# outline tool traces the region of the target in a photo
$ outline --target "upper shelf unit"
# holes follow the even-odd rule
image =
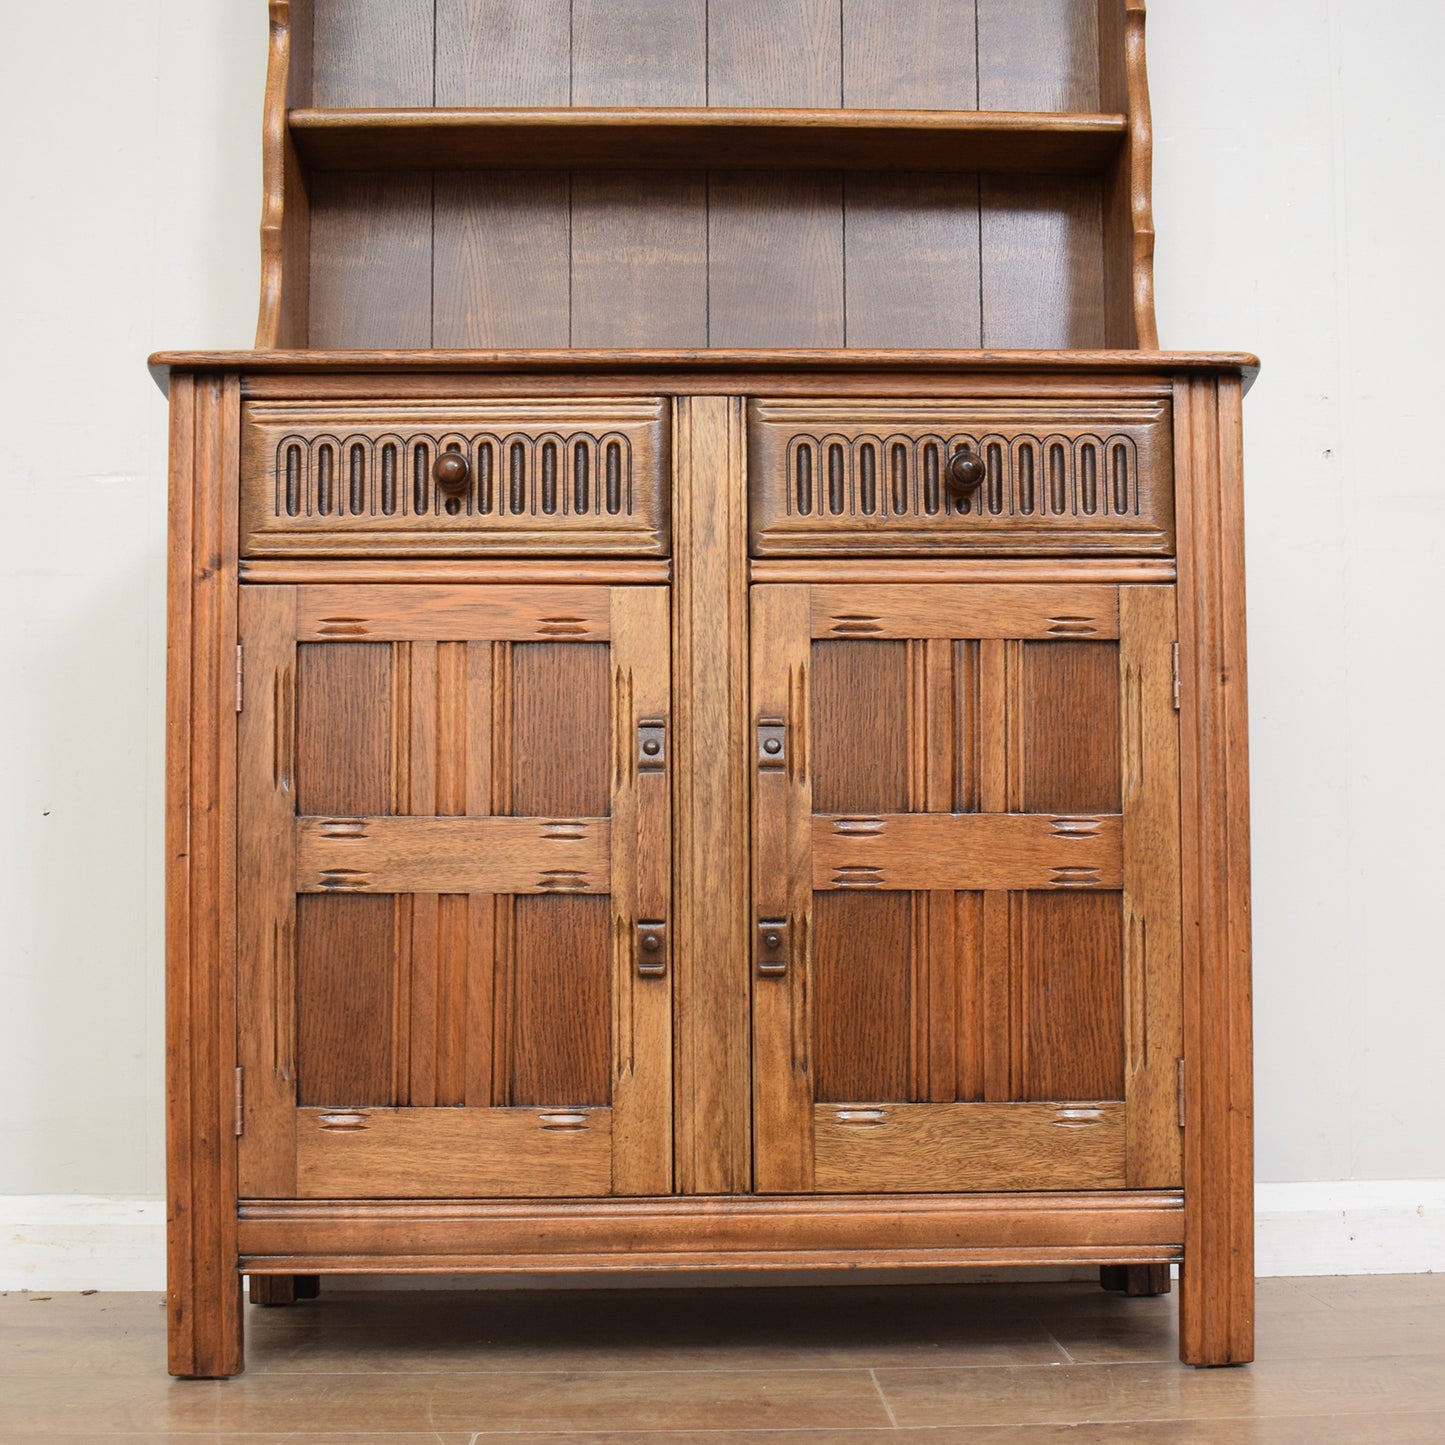
[[[1029,347],[1065,349],[1154,347],[1149,120],[1141,0],[523,0],[270,0],[272,43],[266,110],[261,347]]]

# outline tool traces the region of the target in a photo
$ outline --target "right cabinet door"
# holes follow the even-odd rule
[[[1181,1038],[1177,710],[1174,697],[1175,601],[1171,586],[1059,585],[766,585],[752,589],[754,832],[754,1096],[757,1188],[762,1192],[1027,1191],[1178,1187],[1181,1180],[1178,1079]]]

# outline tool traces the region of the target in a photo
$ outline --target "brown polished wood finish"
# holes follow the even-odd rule
[[[511,0],[272,0],[258,351],[153,357],[172,406],[167,932],[171,1371],[214,1377],[241,1371],[241,1276],[263,1305],[309,1298],[319,1275],[1088,1265],[1123,1294],[1160,1294],[1180,1266],[1180,1355],[1198,1365],[1252,1358],[1249,934],[1240,402],[1259,364],[1247,355],[1158,352],[1153,321],[1149,122],[1141,0],[787,0]]]

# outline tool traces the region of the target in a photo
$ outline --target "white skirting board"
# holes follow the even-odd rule
[[[1415,1273],[1445,1271],[1445,1180],[1258,1184],[1256,1194],[1256,1265],[1259,1276]],[[159,1290],[164,1288],[164,1202],[158,1199],[65,1195],[0,1195],[0,1290]],[[517,1286],[524,1281],[510,1276],[476,1280],[476,1286]],[[614,1288],[627,1280],[609,1276],[605,1282]],[[929,1278],[960,1278],[930,1270]]]

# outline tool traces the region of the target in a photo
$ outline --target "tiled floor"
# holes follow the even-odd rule
[[[1260,1281],[1258,1363],[1246,1368],[1198,1372],[1177,1364],[1174,1298],[1128,1300],[1087,1285],[988,1285],[489,1293],[325,1293],[320,1300],[277,1309],[248,1308],[248,1373],[232,1382],[171,1381],[164,1372],[164,1311],[157,1295],[0,1295],[0,1443],[185,1441],[253,1445],[410,1442],[619,1445],[645,1440],[720,1445],[872,1445],[897,1437],[922,1445],[1013,1445],[1017,1442],[1188,1442],[1193,1445],[1445,1442],[1445,1275]]]

